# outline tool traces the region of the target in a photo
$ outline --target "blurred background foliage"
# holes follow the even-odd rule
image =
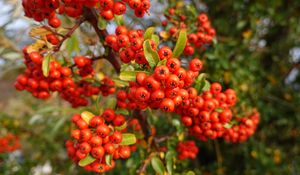
[[[226,87],[234,88],[239,94],[239,113],[251,110],[248,106],[256,106],[261,114],[261,122],[256,134],[246,142],[241,144],[229,144],[222,141],[199,143],[200,152],[196,161],[187,161],[177,166],[176,172],[183,172],[187,170],[194,170],[196,174],[228,174],[237,175],[288,174],[295,175],[300,174],[300,78],[299,74],[300,60],[300,1],[294,0],[251,0],[230,1],[208,0],[202,1],[195,0],[183,2],[194,6],[199,11],[208,13],[213,25],[217,31],[217,42],[206,51],[205,60],[205,69],[211,81],[220,81]],[[18,73],[23,69],[22,61],[21,48],[32,41],[27,35],[30,26],[36,25],[32,21],[23,17],[21,1],[15,0],[0,0],[0,135],[11,132],[21,136],[22,144],[22,150],[10,154],[0,155],[0,174],[6,175],[13,174],[85,174],[69,161],[62,142],[68,138],[70,127],[68,120],[71,114],[77,111],[55,97],[43,102],[35,99],[25,92],[18,93],[14,90],[13,83]],[[129,14],[126,23],[131,26],[145,27],[159,23],[163,20],[162,15],[167,5],[176,6],[178,1],[171,0],[167,1],[153,1],[152,15],[148,18],[152,22],[144,22],[147,20],[131,20]],[[134,174],[136,165],[135,161],[140,161],[136,152],[125,165],[130,167],[121,171],[116,170],[110,174]]]

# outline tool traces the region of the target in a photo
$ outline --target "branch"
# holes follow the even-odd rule
[[[96,12],[92,9],[88,8],[84,8],[84,16],[87,21],[91,24],[100,40],[104,41],[106,36],[108,36],[108,32],[106,30],[102,30],[98,28],[98,16]],[[113,66],[117,73],[120,73],[121,65],[120,60],[116,54],[115,54],[111,48],[107,47],[106,48],[108,51],[108,55],[106,58]]]
[[[85,20],[85,18],[79,18],[81,19],[77,20],[76,24],[71,28],[70,29],[66,35],[63,35],[62,39],[61,39],[57,45],[52,48],[51,48],[53,52],[58,52],[65,41],[72,36],[72,35],[81,25]],[[49,51],[51,49],[46,49],[48,50],[44,50],[40,53],[43,54]],[[45,28],[48,30],[49,30],[49,28]]]

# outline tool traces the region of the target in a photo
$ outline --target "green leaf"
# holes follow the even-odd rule
[[[198,93],[200,93],[201,92],[203,87],[204,87],[205,81],[205,73],[201,73],[196,79],[194,83],[194,86]]]
[[[163,162],[159,158],[155,156],[155,158],[154,156],[151,160],[151,164],[153,168],[157,174],[162,175],[165,173],[165,168]]]
[[[186,48],[187,38],[187,34],[186,30],[181,30],[179,34],[179,36],[174,49],[173,52],[172,57],[177,58],[181,55],[184,50],[185,46]]]
[[[160,60],[157,51],[153,50],[151,47],[150,41],[148,40],[146,40],[143,45],[145,57],[149,64],[152,68],[156,66],[156,65],[159,61]]]
[[[119,131],[120,131],[126,128],[127,126],[127,122],[124,123],[124,124],[120,126],[116,126],[115,129]]]
[[[84,159],[81,159],[78,163],[79,166],[83,167],[92,163],[97,159],[93,158],[89,153]]]
[[[67,52],[70,57],[72,56],[73,51],[76,51],[78,53],[80,52],[80,48],[79,43],[77,36],[73,34],[66,42],[66,48]]]
[[[120,26],[124,25],[124,20],[123,15],[114,15],[114,19],[117,25]]]
[[[233,127],[235,125],[239,123],[235,120],[232,120],[232,121],[223,125],[225,127],[223,128],[229,129]]]
[[[100,17],[98,21],[98,25],[99,29],[103,30],[106,29],[108,23],[104,18]]]
[[[128,81],[124,81],[116,78],[111,79],[113,80],[117,87],[125,87],[129,85]]]
[[[105,157],[105,161],[107,165],[111,166],[112,159],[112,155],[111,154],[107,154]]]
[[[43,75],[46,77],[50,76],[49,75],[50,59],[51,61],[52,55],[49,54],[45,56],[42,63],[42,67]]]
[[[125,109],[117,109],[115,112],[116,114],[129,115],[129,111]]]
[[[150,27],[145,31],[144,36],[144,40],[151,39],[153,34],[154,34],[155,30],[155,27]]]
[[[208,91],[209,90],[211,85],[209,81],[205,80],[205,83],[203,89],[202,87],[202,91]]]
[[[192,171],[188,171],[185,175],[194,175],[196,174]]]
[[[137,72],[135,71],[122,71],[119,76],[120,79],[124,81],[136,81],[136,76]]]
[[[173,166],[174,162],[173,160],[175,156],[176,158],[176,152],[174,150],[170,150],[172,151],[168,151],[166,154],[166,158],[165,156],[166,162],[166,167],[169,174],[172,175],[173,173]]]
[[[123,133],[122,136],[122,143],[121,141],[120,145],[132,145],[136,143],[136,136],[134,134],[128,133]]]
[[[215,111],[219,113],[223,112],[223,108],[217,108],[213,111]]]
[[[152,35],[151,40],[153,40],[157,46],[158,44],[159,46],[160,39],[158,35]]]
[[[157,65],[157,66],[166,65],[167,60],[165,59],[160,61],[159,61]]]

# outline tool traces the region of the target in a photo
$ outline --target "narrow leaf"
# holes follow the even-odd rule
[[[152,68],[156,66],[156,65],[159,61],[160,60],[159,57],[158,53],[151,48],[151,45],[149,40],[146,40],[143,45],[145,57],[149,64]]]
[[[185,174],[188,175],[194,175],[196,174],[192,171],[189,171]]]
[[[85,158],[80,160],[78,164],[79,166],[83,167],[92,163],[97,159],[93,158],[89,153]]]
[[[134,134],[128,133],[123,133],[122,136],[122,143],[121,141],[120,145],[132,145],[136,143],[136,136]]]
[[[174,49],[173,52],[172,57],[177,58],[181,55],[184,50],[185,47],[187,42],[187,34],[186,30],[181,30],[179,34],[179,36]]]
[[[123,125],[115,127],[116,130],[120,131],[126,128],[127,127],[127,123],[126,121]]]
[[[151,160],[151,164],[156,173],[160,174],[158,175],[163,175],[165,172],[165,168],[163,162],[159,158],[155,156],[155,158],[154,156]]]
[[[167,60],[165,59],[160,61],[159,61],[157,65],[157,66],[166,65]]]
[[[120,79],[124,81],[136,81],[136,76],[137,72],[133,71],[122,71],[119,76]]]
[[[206,80],[205,79],[205,83],[203,89],[202,87],[202,91],[208,91],[210,88],[210,82]]]
[[[49,73],[50,61],[52,57],[53,56],[49,54],[45,56],[42,63],[42,67],[43,75],[46,77],[48,77]]]
[[[151,38],[155,31],[155,27],[150,27],[145,31],[144,36],[144,40],[151,39]]]
[[[124,20],[123,15],[115,15],[114,18],[115,21],[118,26],[120,26],[124,25]]]
[[[169,174],[172,175],[173,173],[173,165],[174,163],[173,158],[176,157],[176,152],[172,150],[173,151],[168,151],[166,154],[166,159],[165,157],[166,161],[166,167]]]
[[[51,34],[52,32],[44,27],[39,27],[41,26],[32,28],[30,32],[29,31],[29,36],[32,37],[40,37],[48,35],[46,34]]]
[[[112,155],[111,154],[107,154],[105,157],[105,161],[107,165],[111,166],[112,159]]]
[[[80,52],[80,48],[78,39],[76,35],[74,33],[66,42],[66,48],[69,56],[71,56],[74,51],[76,51],[78,53]]]
[[[88,111],[85,111],[81,113],[81,117],[88,125],[90,121],[95,115],[94,114]]]
[[[152,35],[151,40],[155,42],[156,45],[159,45],[160,40],[158,35]]]
[[[129,111],[125,109],[117,109],[115,112],[116,114],[129,115]]]
[[[101,17],[100,19],[99,17],[98,24],[99,29],[103,30],[106,29],[107,23],[107,21]]]

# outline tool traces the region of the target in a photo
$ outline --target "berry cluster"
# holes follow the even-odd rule
[[[233,126],[232,128],[226,129],[223,136],[224,140],[235,143],[238,142],[243,142],[247,140],[248,138],[254,134],[260,119],[260,114],[255,109],[252,114],[248,117],[244,118],[238,118],[237,116],[236,120],[240,123],[238,124]]]
[[[120,158],[125,159],[129,158],[131,154],[131,150],[129,146],[121,145],[120,144],[123,138],[122,133],[126,131],[126,128],[120,131],[116,130],[116,127],[122,126],[125,122],[125,118],[123,115],[119,115],[115,114],[114,110],[110,109],[106,109],[101,116],[95,116],[91,115],[87,121],[87,117],[83,117],[87,114],[76,114],[72,117],[72,121],[77,127],[77,129],[72,130],[71,134],[73,139],[66,142],[67,151],[69,156],[74,162],[78,162],[88,156],[92,156],[93,161],[83,167],[87,170],[101,173],[111,170],[115,165],[115,160],[120,159]],[[112,156],[111,162],[106,162],[105,156]]]
[[[148,107],[155,109],[160,109],[164,112],[178,112],[182,110],[186,110],[190,105],[190,98],[197,96],[197,92],[195,88],[187,88],[193,83],[199,72],[202,68],[202,61],[196,58],[190,62],[190,70],[186,70],[181,67],[180,61],[176,58],[171,58],[172,50],[169,57],[164,57],[167,55],[163,54],[161,55],[161,59],[167,59],[166,65],[161,65],[156,67],[153,74],[149,76],[142,72],[138,73],[136,76],[136,82],[131,82],[130,85],[129,91],[127,92],[123,90],[119,91],[117,96],[118,102],[118,107],[122,108],[137,109],[144,109]]]
[[[189,113],[183,113],[181,120],[185,126],[189,127],[189,131],[191,135],[193,135],[204,142],[208,139],[215,139],[222,136],[224,131],[224,125],[232,120],[232,112],[230,107],[234,106],[237,100],[236,94],[233,89],[228,89],[222,93],[222,86],[218,83],[212,83],[209,91],[206,91],[199,96],[195,99],[196,103],[189,109]]]
[[[194,22],[194,18],[192,22],[196,24],[196,28],[195,30],[191,30],[189,34],[188,35],[188,41],[184,50],[184,54],[187,55],[193,55],[195,51],[195,48],[203,48],[204,45],[211,44],[216,34],[215,30],[211,25],[207,15],[204,13],[200,13]],[[178,30],[183,29],[187,28],[187,24],[185,22],[187,21],[187,17],[181,13],[176,13],[176,10],[172,7],[165,16],[166,16],[167,20],[162,22],[163,26],[164,26],[168,28],[168,33],[172,36],[174,37],[178,35]]]
[[[195,159],[199,151],[199,149],[198,149],[196,144],[195,141],[182,141],[184,142],[179,142],[177,146],[177,151],[179,160],[183,160],[188,158]]]
[[[136,17],[143,17],[145,13],[149,10],[151,5],[150,0],[124,0],[115,2],[114,0],[53,0],[49,1],[37,0],[22,0],[22,4],[25,12],[25,16],[32,18],[37,21],[40,22],[47,19],[50,26],[54,28],[58,28],[61,24],[61,22],[57,15],[57,14],[65,14],[70,17],[76,18],[83,14],[85,7],[90,8],[97,8],[97,9],[102,17],[107,20],[112,20],[114,17],[114,15],[123,15],[126,11],[126,2],[130,8],[134,10]]]
[[[40,99],[45,99],[49,98],[51,92],[59,92],[62,98],[71,103],[73,108],[74,107],[84,106],[88,105],[88,100],[85,98],[101,93],[106,96],[115,92],[115,85],[113,81],[106,76],[102,81],[100,87],[94,85],[90,82],[83,79],[87,78],[91,78],[94,76],[95,72],[92,66],[92,60],[88,58],[80,56],[74,58],[75,66],[73,69],[77,68],[77,74],[74,74],[72,69],[66,66],[61,66],[60,63],[54,60],[50,62],[49,71],[49,75],[46,77],[43,73],[42,68],[42,64],[44,57],[40,53],[35,51],[28,53],[26,47],[23,52],[24,52],[25,63],[26,67],[25,73],[18,76],[16,81],[15,86],[17,90],[25,90],[32,93],[33,96]],[[81,80],[75,81],[77,75],[81,77]]]
[[[13,134],[12,133],[8,133],[6,136],[0,137],[0,153],[8,152],[12,152],[21,148],[20,140],[18,136],[16,136]]]
[[[144,40],[143,35],[144,31],[142,30],[129,30],[124,26],[118,26],[115,31],[115,36],[114,34],[108,35],[105,39],[106,43],[109,47],[113,48],[114,51],[119,53],[121,61],[124,63],[128,63],[134,60],[136,62],[139,64],[146,64],[148,63],[145,57],[143,50],[143,44]]]

